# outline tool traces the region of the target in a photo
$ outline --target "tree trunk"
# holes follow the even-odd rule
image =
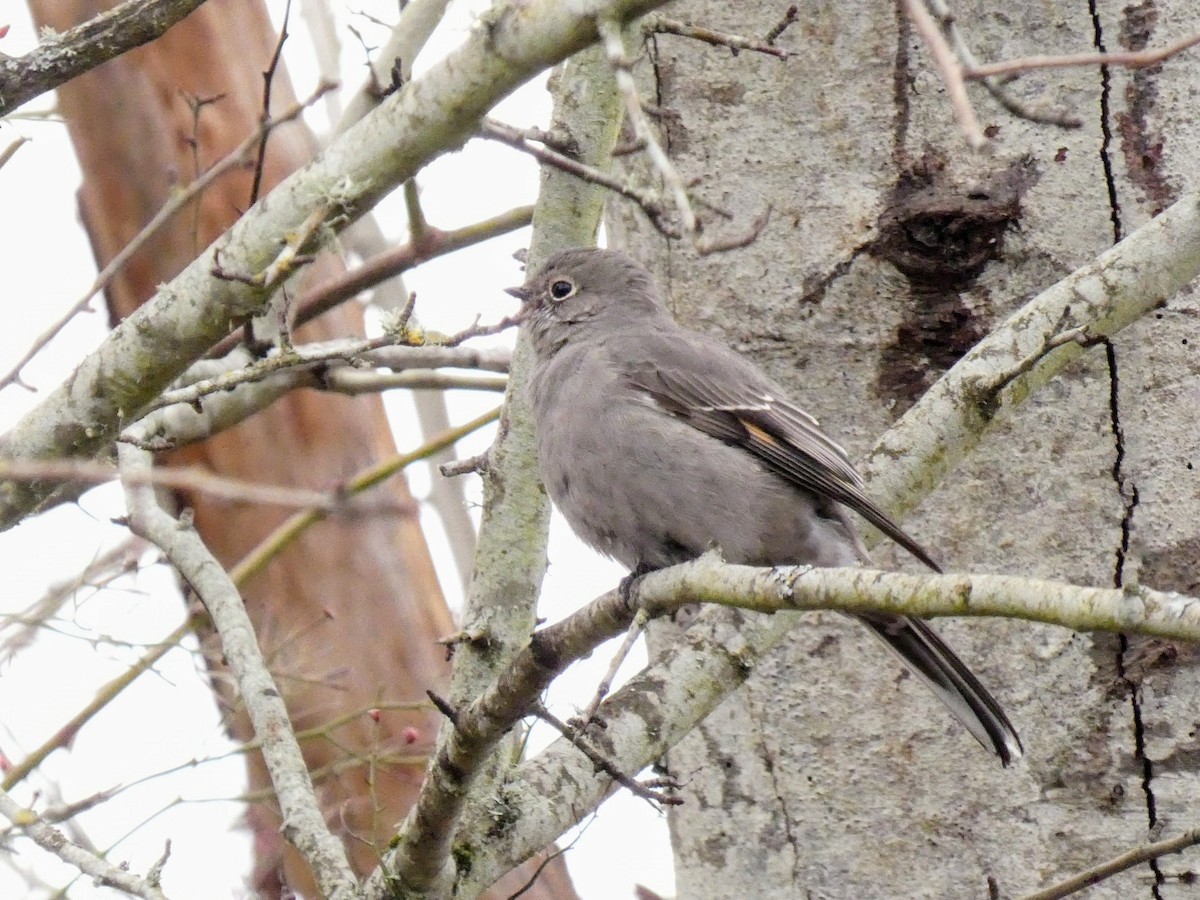
[[[657,269],[677,316],[752,355],[857,458],[962,354],[1019,306],[1164,208],[1196,165],[1200,148],[1170,128],[1192,118],[1198,71],[1191,56],[1135,73],[1089,67],[1034,72],[1010,86],[1022,101],[1078,114],[1084,125],[1071,131],[1014,118],[976,85],[969,91],[995,152],[968,151],[925,45],[893,4],[806,4],[778,44],[795,52],[787,62],[660,34],[639,69],[646,95],[666,109],[660,120],[672,158],[701,198],[733,215],[732,224],[709,213],[713,229],[745,227],[769,205],[773,216],[763,236],[744,250],[699,259],[685,242],[666,243],[626,206],[610,217],[609,234]],[[1026,758],[1005,771],[862,629],[839,615],[812,616],[712,718],[670,754],[671,769],[686,779],[685,805],[671,815],[680,897],[873,897],[1017,896],[1141,843],[1156,824],[1168,835],[1196,824],[1183,810],[1200,789],[1195,770],[1195,655],[1190,648],[1011,621],[938,622],[937,627],[1006,707],[1025,740]],[[1155,587],[1193,590],[1197,528],[1195,383],[1186,334],[1197,308],[1189,293],[1129,331],[1113,347],[1113,367],[1100,347],[995,427],[980,447],[904,524],[950,570],[1002,572],[1105,586],[1140,580]],[[981,60],[1093,51],[1160,46],[1192,29],[1189,4],[1099,4],[1095,20],[1086,5],[1007,5],[955,3],[956,20]],[[674,17],[727,32],[762,35],[780,18],[780,4],[694,1],[671,9]],[[1088,897],[1189,896],[1198,889],[1170,875],[1190,868],[1174,857],[1124,873],[1092,890]],[[901,551],[879,546],[876,563],[919,570]]]
[[[380,500],[403,511],[399,515],[328,519],[305,532],[242,590],[296,728],[320,733],[302,743],[328,823],[343,836],[358,874],[371,872],[420,785],[440,717],[425,704],[427,688],[442,689],[449,670],[443,649],[435,642],[453,629],[403,477],[392,479]],[[251,134],[262,116],[263,76],[279,39],[262,4],[212,0],[160,39],[71,82],[58,95],[84,173],[79,204],[99,265],[109,262],[171,196]],[[249,421],[204,443],[171,455],[171,462],[206,465],[221,474],[254,481],[329,489],[396,450],[378,397],[348,398],[313,392],[292,393]],[[151,239],[107,288],[112,319],[126,316],[229,226],[249,206],[253,167],[228,174]],[[290,512],[215,502],[200,494],[180,499],[194,509],[196,528],[224,565],[233,566]],[[284,886],[315,896],[305,863],[283,842],[271,802],[251,809],[257,859],[254,887],[260,896],[279,896]],[[267,146],[262,195],[316,152],[315,140],[301,123],[274,130]],[[211,634],[205,640],[215,691],[227,710],[230,731],[239,741],[252,738],[251,728],[223,672],[220,648]],[[361,308],[347,303],[298,332],[298,342],[361,333]],[[62,30],[95,14],[96,3],[29,0],[36,22]],[[574,897],[560,859],[549,865],[527,897]],[[272,81],[272,112],[279,112],[296,101],[282,65]],[[250,758],[250,791],[271,788],[260,758]],[[505,896],[529,878],[531,868],[514,873]],[[312,267],[327,273],[337,262],[327,256]],[[421,709],[406,711],[387,707],[420,701]],[[320,727],[356,712],[344,725]],[[415,431],[404,443],[420,443]]]

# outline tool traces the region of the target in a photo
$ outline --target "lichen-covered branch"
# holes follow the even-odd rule
[[[201,5],[205,0],[129,0],[94,17],[90,20],[59,34],[44,36],[38,47],[23,56],[15,58],[0,54],[0,115],[8,115],[30,100],[134,48],[154,40]]]
[[[7,793],[0,791],[0,815],[4,816],[18,828],[26,833],[41,847],[93,879],[96,885],[112,887],[146,900],[167,900],[155,878],[137,876],[123,866],[115,864],[72,842],[64,834],[47,823],[33,811],[22,807]]]
[[[357,898],[357,884],[342,844],[325,825],[301,751],[290,722],[285,703],[257,643],[254,630],[236,586],[188,521],[175,519],[159,506],[153,489],[146,482],[146,473],[152,465],[150,453],[123,443],[117,451],[123,477],[129,475],[141,483],[128,483],[125,490],[131,530],[158,546],[204,604],[221,639],[224,657],[238,684],[240,694],[262,747],[262,753],[279,803],[284,835],[308,861],[324,898]]]
[[[744,681],[763,652],[799,622],[798,610],[886,611],[925,617],[1003,614],[1077,629],[1149,634],[1190,641],[1200,641],[1200,599],[1138,587],[1127,591],[1076,586],[1055,582],[996,575],[914,575],[874,570],[791,567],[768,569],[727,565],[711,554],[699,560],[646,575],[632,587],[633,607],[627,606],[619,592],[610,592],[564,621],[538,632],[537,650],[543,658],[560,661],[620,632],[639,610],[658,617],[697,601],[774,614],[769,617],[702,615],[686,635],[600,707],[605,729],[588,733],[606,759],[623,772],[635,773],[659,758]],[[488,835],[477,845],[470,872],[459,892],[469,897],[589,814],[611,791],[612,781],[568,741],[559,740],[537,757],[521,765],[502,789],[504,830],[484,810],[464,821],[463,833]]]

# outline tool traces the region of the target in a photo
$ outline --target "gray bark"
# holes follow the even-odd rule
[[[699,195],[747,224],[769,203],[775,211],[766,233],[746,250],[698,259],[684,242],[666,243],[626,206],[609,216],[610,243],[630,248],[659,272],[678,316],[751,354],[858,457],[952,363],[1008,313],[1168,205],[1196,166],[1197,142],[1183,139],[1198,71],[1193,56],[1139,72],[1062,69],[1025,75],[1011,90],[1024,101],[1068,109],[1085,120],[1074,132],[1015,119],[976,86],[969,91],[984,126],[998,126],[990,154],[967,150],[927,51],[893,4],[807,4],[779,44],[797,52],[789,61],[705,47],[676,36],[657,36],[639,70],[646,92],[672,114],[661,119],[671,156]],[[866,634],[846,619],[813,615],[699,730],[670,754],[670,767],[686,779],[685,804],[672,819],[680,897],[878,897],[1017,896],[1143,842],[1151,825],[1173,833],[1195,824],[1186,807],[1197,795],[1193,651],[1166,641],[1080,634],[1018,621],[938,622],[939,630],[1002,701],[1025,738],[1026,758],[1005,772]],[[1115,371],[1098,347],[1004,421],[904,524],[952,570],[1012,573],[1104,586],[1138,579],[1160,589],[1196,590],[1196,379],[1186,339],[1198,307],[1187,291],[1115,343]],[[1099,4],[1095,22],[1086,4],[962,4],[954,10],[980,60],[1094,51],[1097,32],[1108,51],[1162,45],[1192,28],[1187,3]],[[1199,889],[1169,876],[1188,869],[1192,852],[1122,874],[1092,890],[1088,897],[1189,896]],[[740,34],[763,34],[782,12],[778,4],[686,3],[671,7],[673,17]],[[902,553],[879,546],[876,563],[918,570]]]

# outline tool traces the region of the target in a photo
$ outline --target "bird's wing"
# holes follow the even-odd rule
[[[718,439],[743,447],[766,463],[770,469],[799,487],[819,497],[832,499],[853,510],[933,570],[942,571],[929,554],[865,494],[861,477],[842,448],[822,431],[816,419],[781,395],[782,391],[748,362],[720,347],[719,361],[708,355],[718,350],[705,346],[685,348],[683,354],[677,345],[654,355],[654,361],[631,362],[625,372],[629,385],[649,396],[665,411]]]

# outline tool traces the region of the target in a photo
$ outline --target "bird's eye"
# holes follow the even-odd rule
[[[573,295],[576,291],[576,286],[572,281],[565,279],[560,279],[552,282],[549,291],[551,298],[557,301],[562,301]]]

